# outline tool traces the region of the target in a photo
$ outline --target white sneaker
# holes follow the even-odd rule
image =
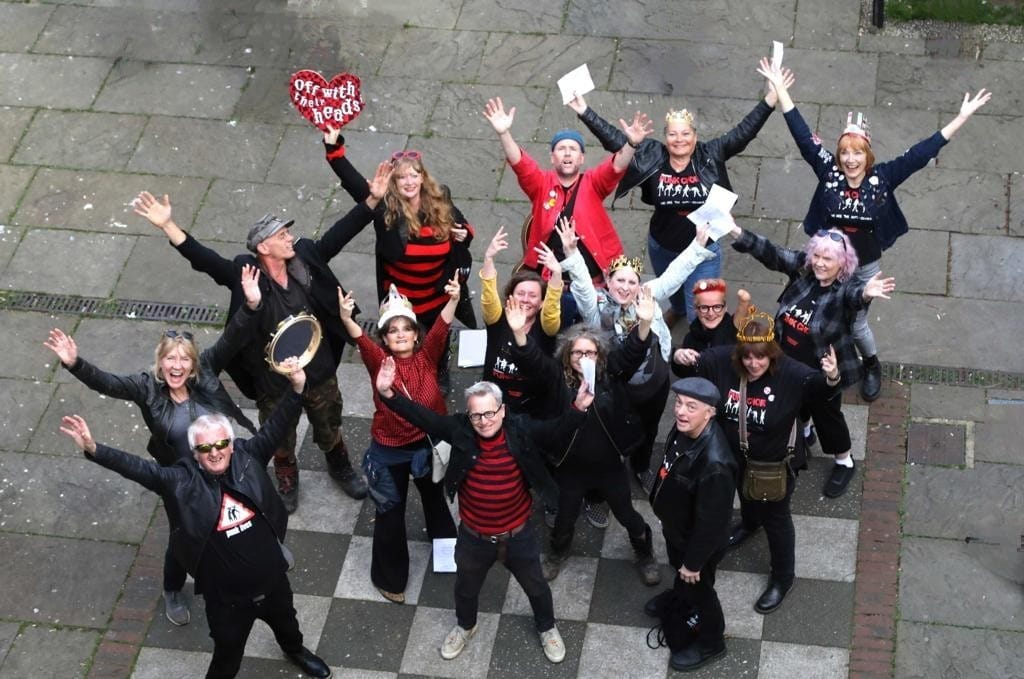
[[[442,658],[446,660],[451,660],[458,656],[463,650],[467,642],[475,634],[476,626],[468,630],[466,630],[456,624],[445,638],[440,651]]]
[[[551,629],[540,633],[541,644],[545,655],[550,662],[555,663],[559,663],[564,660],[566,653],[566,649],[561,636],[557,628],[553,626]]]

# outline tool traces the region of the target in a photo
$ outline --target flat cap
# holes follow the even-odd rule
[[[672,391],[676,393],[694,398],[713,407],[717,407],[721,399],[720,393],[717,387],[710,381],[704,378],[698,377],[689,377],[674,382],[671,386]]]
[[[251,227],[248,233],[246,244],[248,249],[254,253],[257,253],[256,246],[261,242],[277,233],[280,229],[290,227],[294,222],[294,220],[284,220],[269,213],[265,215]]]

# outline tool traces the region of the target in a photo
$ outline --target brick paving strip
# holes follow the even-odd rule
[[[858,539],[852,639],[849,666],[849,679],[888,678],[893,676],[894,665],[899,566],[902,532],[900,517],[906,458],[906,440],[910,393],[909,386],[898,382],[886,381],[881,397],[869,406],[863,482],[863,492]]]

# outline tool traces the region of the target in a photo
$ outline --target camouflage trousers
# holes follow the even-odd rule
[[[326,454],[340,444],[343,445],[341,429],[343,406],[343,401],[336,376],[332,376],[327,380],[313,386],[308,386],[303,396],[303,408],[307,416],[315,443]],[[297,417],[291,425],[288,435],[280,447],[275,450],[274,457],[275,467],[293,467],[297,464],[296,447],[296,428],[299,422]],[[259,420],[261,425],[269,418],[282,395],[260,398],[257,402]]]

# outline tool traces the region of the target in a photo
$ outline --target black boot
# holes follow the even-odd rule
[[[672,654],[670,658],[670,665],[672,669],[684,672],[695,670],[711,662],[725,654],[726,650],[723,638],[713,642],[695,641]]]
[[[339,440],[333,449],[325,453],[325,458],[330,476],[337,481],[345,493],[354,499],[361,500],[367,496],[367,485],[360,475],[354,470],[350,462],[347,448],[343,440]]]
[[[881,388],[881,366],[876,354],[863,359],[864,376],[861,383],[860,394],[863,400],[870,402],[874,401],[879,397]]]
[[[757,531],[757,528],[747,529],[741,521],[733,525],[726,548],[727,550],[731,551],[737,547],[755,532]]]
[[[754,607],[756,612],[764,615],[772,612],[778,608],[783,602],[786,596],[793,586],[793,581],[785,582],[773,578],[769,582],[768,586],[756,602]]]
[[[661,582],[661,575],[653,554],[653,539],[651,527],[645,524],[644,534],[638,538],[630,536],[630,541],[635,553],[636,560],[635,562],[644,584],[648,586],[655,586]]]

